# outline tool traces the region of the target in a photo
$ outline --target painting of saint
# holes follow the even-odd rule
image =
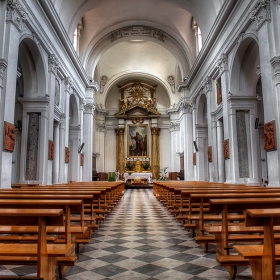
[[[148,157],[148,140],[147,125],[129,125],[128,128],[128,156],[131,157]]]

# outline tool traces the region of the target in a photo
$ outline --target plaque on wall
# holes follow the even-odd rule
[[[4,122],[4,140],[3,147],[4,151],[13,152],[14,150],[16,136],[15,133],[15,125],[7,122]]]
[[[80,166],[84,166],[84,154],[81,154],[80,162]]]
[[[196,165],[196,153],[193,153],[193,165]]]
[[[65,163],[69,163],[70,161],[70,149],[67,147],[65,147]]]
[[[223,147],[224,155],[224,159],[228,159],[230,158],[229,151],[229,139],[227,139],[223,141]]]
[[[208,162],[212,162],[212,146],[209,146],[208,149]]]
[[[48,158],[49,160],[53,160],[54,158],[54,142],[51,140],[49,140],[49,145]]]
[[[275,121],[271,121],[265,124],[264,125],[264,149],[267,151],[275,150],[277,149],[276,144],[276,140],[275,125]]]

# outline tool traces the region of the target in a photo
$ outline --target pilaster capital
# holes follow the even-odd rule
[[[251,21],[255,21],[256,28],[257,32],[266,21],[270,21],[271,19],[270,4],[270,0],[258,0],[254,7],[253,11],[251,13]]]
[[[95,103],[93,102],[88,102],[84,104],[84,114],[91,114],[93,115],[95,108]]]
[[[124,136],[124,134],[125,128],[123,127],[119,127],[115,129],[116,135],[120,136]]]
[[[159,136],[160,135],[160,131],[161,129],[157,127],[151,127],[151,134],[154,135]]]
[[[212,81],[211,77],[207,76],[203,83],[203,85],[202,89],[203,93],[207,93],[211,91],[212,91]]]
[[[51,72],[55,74],[55,75],[57,74],[57,70],[60,64],[58,59],[56,55],[54,54],[50,54],[48,58],[49,72]]]
[[[194,107],[192,102],[188,100],[185,98],[181,98],[179,102],[179,110],[183,112],[185,114],[191,114],[193,110]]]
[[[219,72],[221,75],[224,71],[228,71],[228,57],[224,52],[220,57],[217,63],[217,67],[219,68]]]
[[[180,131],[180,122],[178,121],[171,121],[169,125],[169,128],[170,132],[179,131]]]
[[[5,71],[7,67],[8,64],[7,64],[6,60],[2,59],[0,59],[0,79],[3,80]]]
[[[96,122],[96,130],[100,132],[106,132],[107,130],[107,128],[105,122]]]
[[[275,71],[275,79],[276,85],[279,85],[280,83],[280,56],[276,56],[278,57],[273,57],[270,61]]]
[[[18,0],[7,0],[7,7],[6,22],[9,23],[13,23],[19,31],[21,31],[23,22],[27,19],[27,14],[23,9]]]

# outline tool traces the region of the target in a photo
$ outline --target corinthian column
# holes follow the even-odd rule
[[[160,157],[159,148],[159,142],[160,128],[156,127],[152,127],[151,129],[152,139],[152,168],[153,178],[157,178],[157,174],[159,165],[159,155]]]
[[[125,129],[123,128],[118,128],[116,129],[117,139],[117,153],[117,166],[116,166],[120,173],[121,174],[123,175],[124,173],[124,133]]]

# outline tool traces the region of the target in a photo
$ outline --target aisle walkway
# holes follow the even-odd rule
[[[115,280],[119,279],[123,280],[166,279],[171,280],[182,279],[186,280],[190,279],[195,280],[230,280],[227,271],[218,265],[215,259],[215,247],[210,245],[210,251],[207,255],[203,251],[193,240],[188,233],[162,205],[154,197],[151,189],[136,189],[132,190],[126,190],[124,196],[106,220],[94,234],[90,244],[84,246],[75,267],[68,267],[64,280],[104,280],[110,279]],[[23,276],[30,275],[36,275],[36,267],[26,266],[0,266],[0,274],[6,274]],[[252,279],[250,275],[250,269],[241,267],[237,269],[239,274],[236,280]]]
[[[160,279],[177,280],[175,279],[210,280],[208,279],[223,280],[230,279],[226,270],[218,265],[215,260],[214,246],[211,253],[205,254],[201,248],[193,240],[188,233],[160,203],[154,197],[151,189],[134,190],[125,190],[125,195],[97,232],[94,235],[91,243],[83,248],[82,252],[79,256],[79,260],[75,267],[70,268],[67,273],[65,279],[78,280],[120,279],[125,280]],[[235,279],[239,279],[251,279],[247,277],[239,277]],[[246,270],[242,273],[246,274]],[[243,270],[247,268],[240,268]]]

